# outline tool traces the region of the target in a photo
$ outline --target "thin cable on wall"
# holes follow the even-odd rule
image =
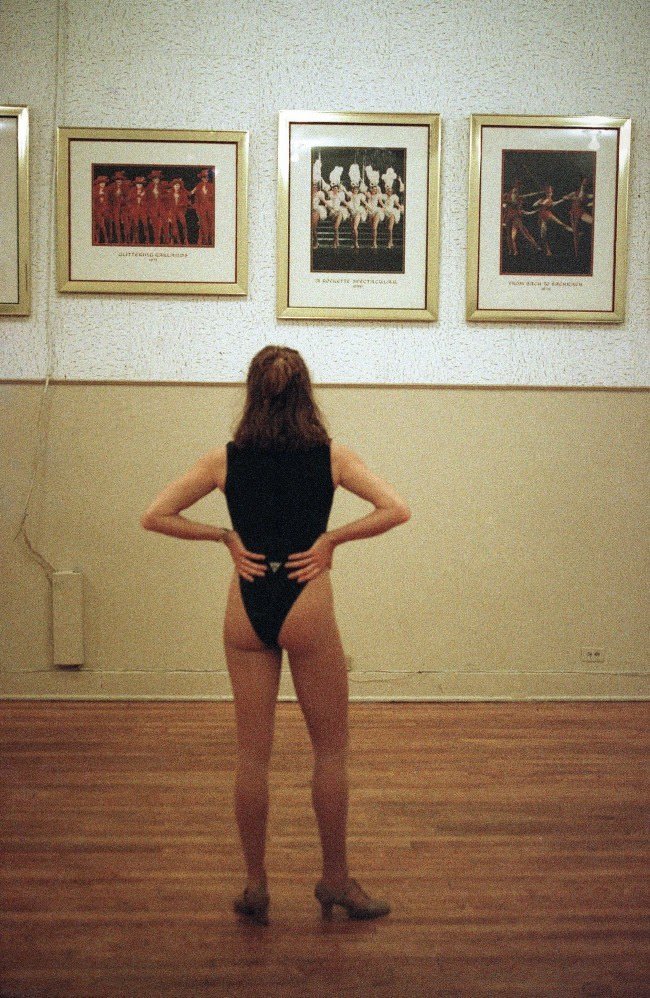
[[[41,565],[51,583],[55,568],[32,544],[25,527],[35,483],[47,449],[49,425],[49,416],[47,412],[44,421],[45,401],[54,367],[54,342],[52,330],[52,276],[55,268],[54,253],[54,240],[56,220],[56,207],[53,195],[56,185],[56,149],[52,149],[51,178],[49,192],[50,220],[46,243],[46,294],[44,323],[47,353],[47,371],[40,403],[37,424],[37,447],[28,494],[20,524],[14,536],[14,542],[21,536],[31,558]],[[56,49],[55,58],[56,70],[54,88],[54,125],[58,125],[60,118],[60,106],[62,101],[64,70],[65,37],[67,26],[67,0],[58,0],[56,18]]]

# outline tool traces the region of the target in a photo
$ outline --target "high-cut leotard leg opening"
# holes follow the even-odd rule
[[[242,599],[246,613],[253,629],[262,642],[268,647],[276,650],[280,648],[278,638],[285,620],[294,603],[307,583],[288,578],[286,568],[282,565],[274,574],[269,568],[265,577],[256,577],[253,582],[239,577]]]

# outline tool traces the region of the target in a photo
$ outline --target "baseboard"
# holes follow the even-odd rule
[[[459,701],[594,700],[650,700],[650,676],[642,672],[614,673],[581,672],[565,673],[544,671],[535,673],[503,672],[428,672],[420,674],[399,674],[349,673],[349,701],[408,702],[453,700]],[[232,688],[227,671],[179,671],[164,673],[129,671],[99,672],[84,668],[56,669],[28,672],[0,672],[0,699],[85,700],[232,700]],[[278,699],[296,701],[296,695],[289,668],[284,660]]]

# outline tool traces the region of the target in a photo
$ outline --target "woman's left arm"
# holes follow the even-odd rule
[[[224,489],[225,485],[226,459],[226,448],[222,447],[203,455],[187,473],[167,486],[154,500],[141,517],[140,523],[143,528],[183,539],[223,541],[232,533],[231,529],[196,522],[180,515],[180,511],[187,508],[217,488]]]

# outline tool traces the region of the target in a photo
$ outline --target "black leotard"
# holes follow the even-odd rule
[[[239,447],[232,441],[227,444],[227,471],[225,495],[233,527],[249,551],[266,554],[267,570],[264,576],[256,576],[253,582],[238,576],[244,606],[252,626],[259,637],[270,648],[279,649],[278,636],[288,612],[307,583],[288,578],[284,563],[289,554],[307,550],[326,529],[334,495],[329,444],[316,445],[304,451]]]

